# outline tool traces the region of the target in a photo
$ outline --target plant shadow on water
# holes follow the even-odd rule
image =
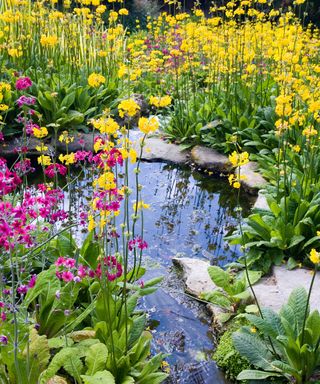
[[[162,163],[154,163],[142,162],[140,166],[139,182],[143,187],[142,192],[144,202],[150,204],[150,209],[144,211],[144,238],[149,246],[144,257],[144,264],[147,268],[146,279],[164,275],[164,280],[157,292],[143,299],[141,306],[149,315],[149,328],[153,334],[153,352],[164,352],[168,354],[167,360],[170,365],[171,374],[166,384],[213,384],[228,383],[223,375],[217,368],[211,357],[214,349],[214,334],[210,328],[210,319],[203,305],[185,295],[179,272],[172,267],[172,257],[190,257],[210,261],[211,264],[222,265],[235,260],[241,253],[237,247],[230,248],[224,241],[224,236],[230,233],[236,224],[235,213],[236,203],[236,194],[225,179],[212,177],[192,170]],[[90,201],[91,178],[86,170],[84,177],[79,177],[73,187],[73,209],[78,210]],[[245,216],[252,204],[252,198],[244,193],[240,201]],[[134,178],[132,178],[130,187],[134,188]],[[133,174],[134,165],[131,165],[130,174]],[[80,240],[82,236],[79,232],[77,236]],[[137,234],[141,230],[137,225]],[[66,208],[70,202],[65,201]],[[119,223],[123,219],[120,214]]]
[[[211,264],[223,265],[236,259],[240,253],[238,248],[229,248],[222,238],[233,229],[235,223],[236,195],[227,182],[220,178],[212,178],[186,168],[179,168],[161,163],[142,163],[139,181],[143,186],[143,200],[151,205],[150,210],[144,211],[144,237],[149,245],[146,262],[148,267],[147,278],[151,278],[161,274],[165,276],[162,286],[156,293],[144,299],[143,306],[150,316],[149,323],[154,339],[154,351],[162,351],[169,354],[167,359],[171,368],[171,374],[166,383],[183,383],[188,384],[199,383],[227,383],[215,365],[211,358],[214,342],[210,326],[210,318],[204,312],[204,306],[184,295],[180,277],[172,269],[172,257],[190,257],[210,260]],[[250,209],[250,198],[246,195],[242,195],[242,206],[244,214]]]

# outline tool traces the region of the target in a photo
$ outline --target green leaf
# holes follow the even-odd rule
[[[211,279],[214,283],[215,285],[224,289],[228,288],[230,281],[230,277],[229,273],[217,266],[212,266],[208,267],[208,273]]]
[[[81,375],[84,384],[115,384],[115,379],[113,375],[109,371],[103,370],[104,371],[97,372],[92,376],[85,375]]]
[[[270,377],[280,377],[283,375],[273,372],[267,372],[256,370],[244,370],[237,376],[237,380],[261,380],[266,379]]]
[[[24,356],[28,357],[29,361],[29,367],[28,378],[30,383],[38,382],[39,375],[46,369],[48,363],[50,358],[50,354],[48,342],[46,335],[39,336],[36,330],[33,327],[30,331],[30,339],[29,348],[24,350]]]
[[[129,346],[133,346],[134,344],[140,337],[145,328],[146,324],[146,315],[144,314],[140,316],[135,318],[134,318],[132,327],[130,333],[129,340],[128,342]]]
[[[264,342],[260,339],[258,335],[249,333],[239,332],[235,332],[232,337],[235,348],[239,351],[240,354],[248,359],[250,363],[256,366],[265,370],[273,370],[271,363],[273,357]]]
[[[108,350],[105,344],[101,343],[99,343],[92,345],[89,349],[86,358],[86,363],[87,369],[86,374],[88,375],[92,375],[99,371],[103,371],[106,365],[106,361],[108,356]]]

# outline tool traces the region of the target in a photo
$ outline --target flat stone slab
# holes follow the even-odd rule
[[[250,193],[257,194],[259,189],[263,188],[267,185],[267,181],[257,172],[258,168],[258,164],[254,162],[248,162],[248,163],[242,166],[241,167],[241,175],[246,177],[242,180],[242,184],[245,190],[246,191]]]
[[[192,295],[198,297],[202,293],[209,292],[216,289],[216,285],[212,281],[208,273],[208,267],[211,265],[207,262],[199,259],[187,258],[172,258],[173,264],[181,268],[183,273],[183,278],[185,285],[186,291]]]
[[[253,209],[267,210],[270,211],[269,205],[268,205],[266,197],[259,190],[258,196],[253,206]]]
[[[11,140],[0,143],[0,156],[6,158],[14,158],[18,157],[19,148],[26,147],[26,156],[39,156],[40,152],[36,150],[36,147],[41,145],[42,141],[34,137],[27,137],[26,143],[23,137],[18,137]],[[54,154],[54,148],[50,144],[46,143],[45,144],[49,149],[43,153],[47,154]]]
[[[221,154],[215,150],[204,146],[196,145],[198,146],[193,147],[191,151],[191,159],[195,164],[204,169],[217,173],[228,173],[231,169],[231,165],[227,156]]]
[[[79,150],[92,151],[93,151],[93,147],[94,139],[93,132],[87,133],[80,133],[80,132],[73,135],[72,135],[74,139],[73,142],[69,143],[68,146],[68,152],[75,152]],[[67,153],[67,147],[65,143],[58,140],[56,144],[57,150],[57,152]],[[100,134],[97,130],[95,133],[95,137],[96,137]],[[54,139],[53,137],[52,140],[52,146],[55,146]],[[59,138],[60,133],[57,137]]]
[[[190,156],[188,151],[182,150],[180,146],[175,144],[169,143],[158,137],[151,137],[145,139],[144,145],[141,158],[142,160],[151,161],[162,161],[170,163],[182,164],[186,164],[189,160]],[[140,153],[140,140],[136,140],[133,144],[133,148],[137,151],[138,157]]]
[[[261,307],[267,307],[277,311],[281,310],[282,305],[286,303],[292,291],[296,288],[303,286],[308,292],[312,277],[312,271],[302,268],[293,270],[289,270],[284,266],[277,266],[273,268],[271,276],[262,278],[258,283],[253,286],[258,300]],[[209,262],[197,259],[187,258],[173,258],[173,264],[181,268],[183,273],[182,278],[185,284],[185,291],[195,297],[199,297],[201,293],[213,291],[217,288],[210,278],[208,272]],[[318,272],[315,281],[310,302],[311,309],[318,309],[320,312],[320,302],[318,293],[320,290],[320,272]],[[209,304],[208,308],[214,317],[223,312],[220,307]]]
[[[262,278],[258,283],[253,286],[259,302],[262,307],[269,307],[276,311],[279,311],[282,305],[286,303],[293,289],[303,286],[308,292],[312,277],[312,271],[302,268],[293,270],[289,270],[284,266],[274,266],[272,276]],[[319,297],[320,283],[320,273],[318,272],[315,280],[310,302],[311,309],[318,309],[320,312],[320,301]]]
[[[211,265],[207,262],[199,259],[185,258],[173,258],[172,261],[175,266],[182,270],[182,276],[185,286],[185,292],[197,298],[203,293],[212,291],[217,288],[215,284],[212,281],[208,273],[208,267]],[[220,321],[217,321],[216,316],[224,311],[219,307],[213,304],[209,303],[206,306],[208,310],[217,324],[221,326]]]

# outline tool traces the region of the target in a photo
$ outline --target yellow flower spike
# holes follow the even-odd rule
[[[313,248],[310,252],[310,253],[309,257],[311,262],[316,265],[320,263],[320,253],[316,251],[317,250]]]
[[[103,75],[96,73],[92,73],[88,78],[88,85],[93,88],[97,88],[101,86],[100,85],[104,84],[106,81],[105,77]]]
[[[143,201],[138,201],[140,202],[136,202],[133,204],[133,208],[134,212],[137,211],[144,209],[150,209],[150,204],[143,203],[145,202]]]
[[[248,152],[237,153],[235,150],[230,156],[229,154],[229,160],[233,167],[240,167],[248,163],[249,161],[249,156]]]
[[[141,117],[138,122],[138,126],[141,132],[142,132],[145,134],[147,134],[155,132],[159,127],[159,122],[157,117],[153,117],[149,118]]]
[[[140,107],[132,98],[121,101],[120,104],[118,106],[119,116],[122,118],[126,115],[130,117],[131,117],[135,116],[140,109]]]
[[[47,136],[48,135],[48,131],[46,127],[42,127],[38,128],[34,127],[36,128],[33,128],[33,135],[37,138],[43,138]]]
[[[37,158],[38,164],[43,166],[47,166],[51,164],[51,160],[50,156],[42,155]]]

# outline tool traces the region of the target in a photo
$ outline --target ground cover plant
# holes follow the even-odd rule
[[[154,292],[161,278],[140,282],[144,275],[143,252],[148,246],[143,237],[143,211],[148,208],[139,179],[141,151],[147,135],[160,131],[161,137],[178,144],[184,149],[201,144],[228,154],[233,170],[229,177],[230,187],[239,192],[243,178],[240,169],[251,159],[257,161],[269,184],[265,191],[270,210],[253,212],[243,223],[241,218],[237,232],[230,237],[230,243],[242,245],[245,255],[239,260],[241,275],[211,267],[212,279],[220,284],[221,291],[206,295],[206,299],[228,308],[226,319],[246,309],[254,277],[268,272],[273,265],[287,262],[291,268],[303,264],[309,268],[319,263],[320,231],[319,196],[319,125],[320,121],[319,82],[319,30],[296,16],[307,8],[304,0],[296,0],[285,11],[264,0],[229,1],[222,5],[212,4],[207,14],[201,8],[201,3],[196,1],[191,12],[185,12],[179,1],[166,1],[169,11],[152,18],[147,15],[145,29],[138,24],[130,34],[124,26],[130,16],[123,1],[82,0],[77,2],[61,1],[3,0],[0,6],[0,139],[4,148],[18,138],[13,162],[0,158],[0,244],[1,248],[0,327],[0,376],[4,383],[47,383],[55,374],[77,383],[161,383],[167,376],[160,369],[164,355],[150,355],[151,334],[146,329],[146,315],[137,307],[140,297]],[[268,364],[261,367],[235,336],[235,345],[251,364],[270,373],[243,373],[240,378],[265,378],[272,373],[300,384],[312,379],[319,368],[318,354],[319,336],[313,328],[318,321],[316,313],[309,314],[305,295],[298,291],[306,308],[302,323],[295,331],[286,326],[289,317],[271,314],[284,329],[278,334],[269,334],[262,323],[265,313],[260,310],[260,317],[247,317],[257,327],[262,350],[268,349]],[[75,166],[80,173],[87,173],[92,181],[87,198],[90,204],[73,208],[72,199]],[[30,177],[37,165],[42,172],[43,182],[34,186]],[[131,127],[139,128],[141,140],[133,145]],[[302,358],[309,352],[310,366],[299,367]],[[89,149],[79,133],[89,134],[92,145]],[[30,146],[37,152],[36,164],[30,160]],[[294,362],[288,350],[289,346],[300,355]],[[57,145],[63,146],[64,152],[57,156]],[[129,188],[130,179],[135,179],[134,191]],[[135,164],[134,172],[129,172],[129,163]],[[78,236],[80,227],[88,234]]]

